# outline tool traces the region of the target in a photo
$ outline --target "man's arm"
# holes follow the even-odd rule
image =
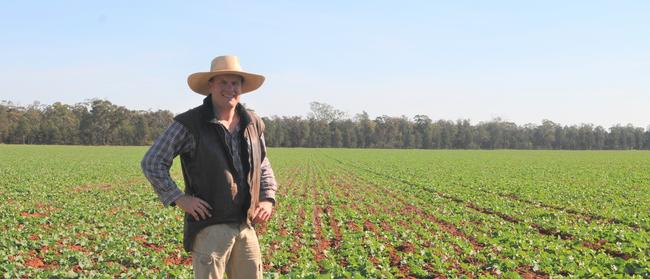
[[[144,174],[152,185],[154,190],[165,207],[173,204],[176,200],[184,195],[170,176],[169,173],[173,160],[177,155],[193,151],[194,145],[194,140],[192,136],[184,126],[178,122],[173,122],[154,143],[145,155],[141,162],[141,167]]]
[[[261,142],[262,152],[263,158],[261,166],[260,195],[259,200],[261,201],[268,200],[275,204],[275,194],[277,190],[277,183],[272,169],[271,164],[266,154],[266,147],[264,137],[262,134],[261,138]]]
[[[277,183],[269,160],[266,156],[266,148],[263,135],[260,137],[262,149],[262,155],[261,174],[259,203],[254,214],[254,223],[266,222],[270,219],[275,203],[275,193],[277,190]]]

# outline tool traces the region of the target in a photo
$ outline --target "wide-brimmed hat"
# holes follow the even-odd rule
[[[213,77],[218,75],[231,74],[238,75],[243,77],[242,90],[242,94],[256,90],[263,84],[265,77],[261,75],[246,72],[242,70],[237,56],[228,55],[216,57],[212,60],[211,67],[209,72],[199,72],[189,75],[188,82],[189,87],[195,92],[204,95],[210,95],[208,81]]]

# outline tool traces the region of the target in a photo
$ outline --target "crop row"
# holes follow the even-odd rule
[[[477,277],[540,278],[569,276],[588,277],[650,277],[650,174],[644,166],[650,165],[648,152],[453,151],[315,149],[270,149],[269,153],[279,185],[274,217],[268,223],[256,225],[262,247],[265,276],[337,278],[414,277]],[[145,148],[41,146],[0,146],[0,205],[0,272],[7,277],[191,277],[191,257],[182,248],[182,215],[177,208],[163,208],[138,167]],[[180,165],[176,160],[170,173],[183,188]]]

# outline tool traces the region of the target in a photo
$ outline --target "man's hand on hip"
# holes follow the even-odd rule
[[[260,201],[258,205],[255,210],[254,215],[253,223],[261,223],[265,222],[269,220],[271,216],[273,208],[273,204],[271,201],[265,200],[264,201]]]
[[[180,208],[185,212],[193,216],[195,219],[197,221],[211,217],[210,211],[212,208],[208,203],[201,199],[196,197],[184,195],[175,201],[176,205]]]

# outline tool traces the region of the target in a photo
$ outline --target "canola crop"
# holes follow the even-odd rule
[[[533,151],[316,149],[292,149],[270,148],[269,155],[279,185],[277,205],[272,220],[257,227],[264,258],[265,277],[312,278],[424,278],[437,277],[500,278],[615,277],[648,278],[650,273],[650,153],[646,151]],[[0,246],[0,272],[5,278],[92,277],[192,277],[191,256],[182,250],[182,214],[176,207],[163,208],[138,166],[147,147],[25,146],[0,145]],[[179,160],[171,168],[172,178],[183,188]]]

